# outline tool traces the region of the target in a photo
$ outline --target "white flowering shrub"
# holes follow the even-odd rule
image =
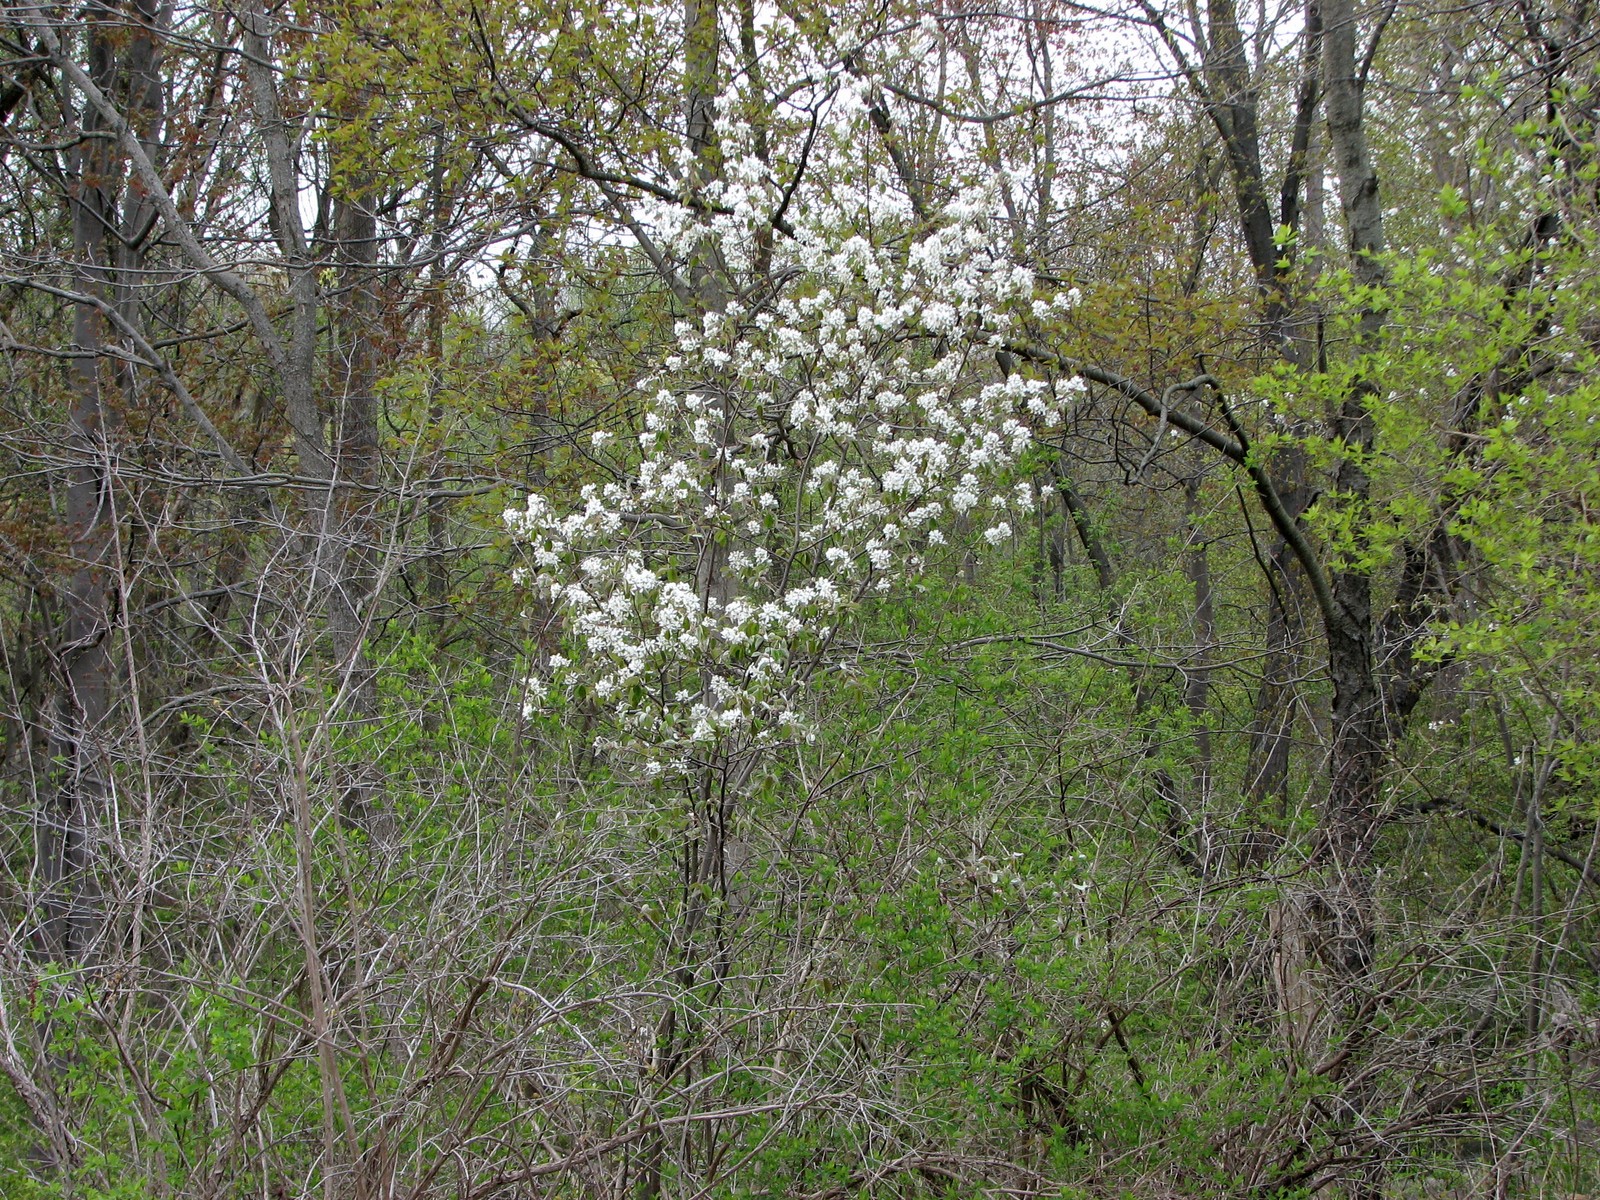
[[[988,193],[964,196],[929,235],[898,250],[834,230],[880,223],[893,198],[862,197],[855,212],[824,208],[790,248],[790,283],[781,299],[755,312],[737,303],[676,326],[676,347],[642,386],[643,430],[634,446],[597,433],[596,451],[614,456],[620,481],[586,486],[580,507],[567,512],[539,493],[506,513],[506,523],[532,554],[527,579],[561,620],[571,650],[529,685],[536,704],[555,686],[580,691],[615,721],[615,744],[639,751],[652,771],[803,732],[796,692],[822,659],[853,604],[919,571],[954,519],[969,520],[991,546],[1009,541],[1012,520],[1031,506],[1031,487],[1010,476],[1040,427],[1055,425],[1076,384],[998,375],[993,349],[1019,308],[1037,303],[1032,274],[993,251]]]

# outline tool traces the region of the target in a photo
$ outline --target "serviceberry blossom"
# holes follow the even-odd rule
[[[784,251],[785,290],[754,313],[736,304],[677,324],[673,345],[633,398],[643,417],[637,440],[590,438],[595,454],[610,453],[617,480],[585,487],[575,508],[561,509],[537,492],[504,518],[532,561],[529,584],[564,630],[565,654],[548,658],[529,706],[550,702],[545,689],[580,694],[613,722],[613,744],[661,767],[804,735],[799,693],[852,605],[911,576],[987,496],[1006,514],[1030,510],[1032,489],[1013,475],[1038,430],[1058,425],[1078,387],[1012,374],[999,380],[990,339],[1034,306],[1037,282],[995,247],[995,189],[962,192],[919,241],[888,237],[880,245],[854,231],[906,220],[894,198],[845,188],[815,205]],[[753,176],[741,184],[754,198],[721,224],[692,231],[697,239],[715,238],[730,263],[753,255],[762,184]],[[1011,524],[991,518],[981,536],[994,547],[1011,540]]]

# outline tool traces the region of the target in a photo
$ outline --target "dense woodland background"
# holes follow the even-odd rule
[[[0,32],[0,1076],[0,1192],[9,1198],[955,1197],[1581,1195],[1600,1191],[1600,371],[1600,23],[1587,0],[1357,0],[930,3],[247,0],[227,7],[93,0],[5,5]]]

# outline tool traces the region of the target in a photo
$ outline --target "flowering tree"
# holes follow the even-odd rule
[[[652,774],[804,733],[796,698],[852,606],[919,571],[955,523],[974,523],[991,546],[1009,541],[1016,516],[1032,509],[1032,486],[1017,470],[1039,427],[1051,427],[1082,384],[1070,376],[1060,386],[1011,372],[995,383],[995,352],[1021,308],[1044,316],[1072,304],[1070,292],[1039,301],[1034,274],[995,251],[996,189],[974,188],[905,249],[851,230],[886,228],[903,237],[912,217],[903,198],[876,191],[813,207],[782,264],[783,295],[750,308],[737,301],[677,324],[675,350],[641,383],[643,427],[635,446],[598,430],[592,444],[616,463],[617,482],[585,486],[582,509],[564,513],[538,492],[505,518],[532,551],[531,582],[568,630],[571,652],[547,663],[556,685],[596,701],[615,726],[611,744],[639,756]],[[735,230],[716,239],[724,261],[745,249]],[[535,704],[550,686],[543,671],[528,683]]]

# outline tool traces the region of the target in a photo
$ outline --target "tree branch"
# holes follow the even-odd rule
[[[1246,471],[1271,521],[1304,568],[1325,622],[1331,629],[1344,620],[1344,614],[1321,561],[1297,521],[1289,513],[1270,475],[1254,462],[1247,443],[1223,435],[1201,419],[1180,410],[1171,410],[1160,398],[1125,376],[1088,364],[1079,363],[1027,343],[1005,341],[1001,348],[1023,359],[1112,388],[1158,419],[1164,412],[1169,423],[1213,448]]]

